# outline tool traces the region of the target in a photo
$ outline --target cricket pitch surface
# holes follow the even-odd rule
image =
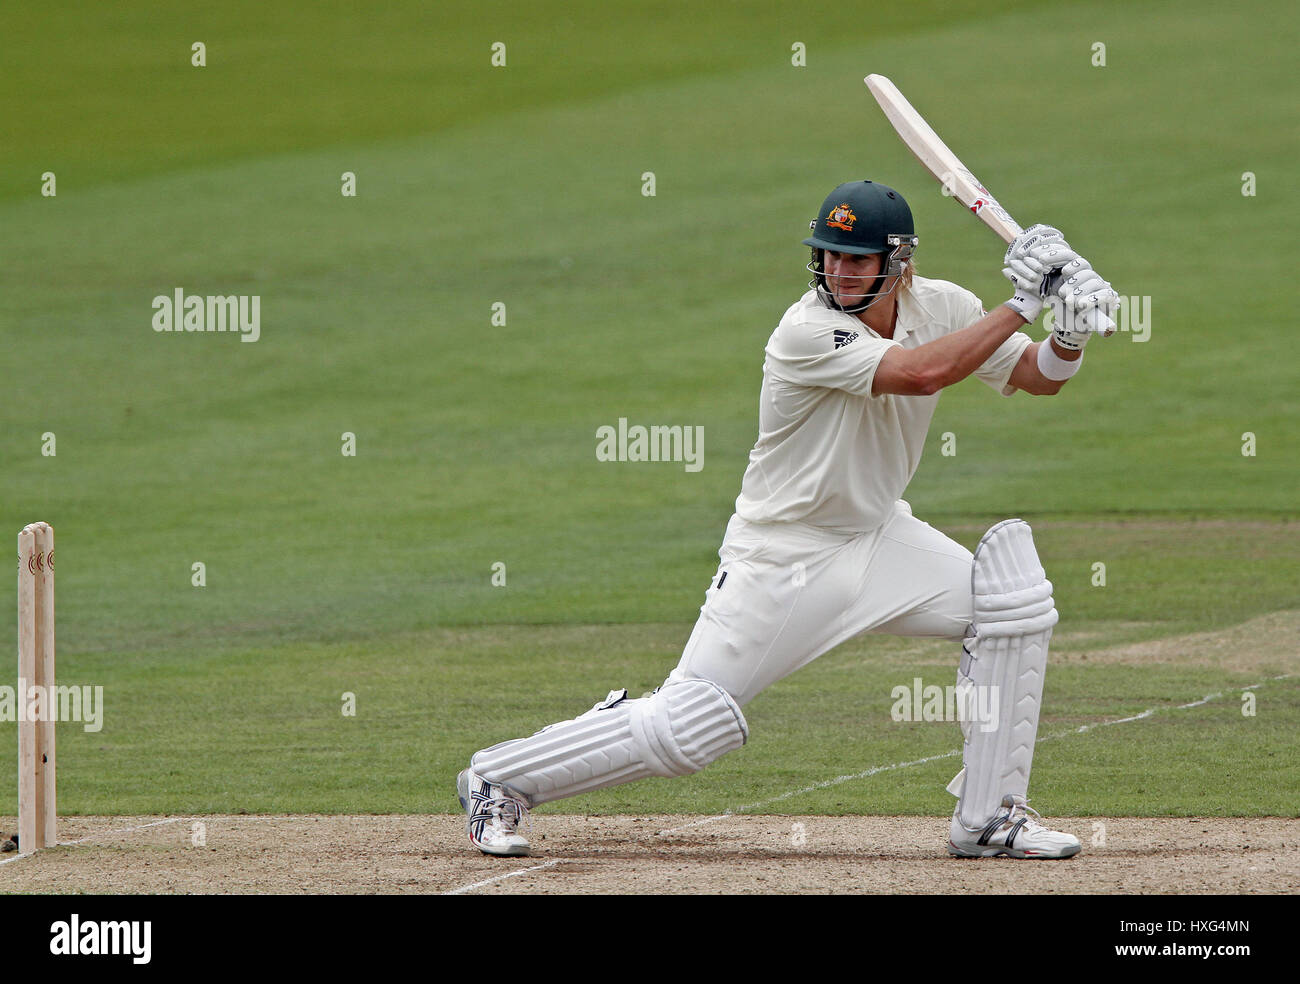
[[[25,857],[0,855],[0,892],[69,893],[258,894],[890,894],[1294,894],[1300,891],[1300,821],[1284,818],[1050,818],[1055,828],[1075,833],[1085,845],[1081,855],[1062,861],[962,860],[946,855],[947,817],[702,816],[592,817],[553,814],[537,818],[532,834],[533,857],[513,859],[487,858],[468,846],[461,816],[239,816],[187,817],[60,817],[60,845]]]

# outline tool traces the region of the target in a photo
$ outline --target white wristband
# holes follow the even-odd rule
[[[1063,381],[1069,379],[1078,371],[1083,359],[1082,353],[1077,360],[1066,360],[1057,355],[1052,346],[1049,338],[1039,344],[1037,359],[1038,369],[1043,376],[1054,381]]]

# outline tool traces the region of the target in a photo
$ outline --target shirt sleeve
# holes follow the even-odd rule
[[[899,347],[897,342],[877,337],[862,324],[855,328],[846,318],[839,321],[804,320],[782,324],[769,342],[766,355],[769,369],[776,377],[795,384],[841,390],[857,395],[870,396],[876,370],[883,355],[892,347]]]
[[[1009,384],[1008,379],[1027,347],[1032,344],[1032,339],[1023,332],[1016,331],[974,372],[980,379],[1004,396],[1010,396],[1017,392],[1017,388]]]
[[[1017,391],[1016,387],[1009,385],[1008,380],[1026,348],[1032,343],[1032,339],[1023,332],[1017,331],[1004,341],[980,367],[976,369],[974,375],[1004,396],[1011,396]],[[987,314],[981,302],[973,293],[964,289],[954,293],[952,301],[950,331],[956,331],[967,327]]]

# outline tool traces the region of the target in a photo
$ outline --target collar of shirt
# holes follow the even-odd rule
[[[912,298],[910,290],[904,288],[900,285],[897,289],[897,310],[892,340],[900,343],[916,329],[925,316],[923,309]],[[853,318],[872,335],[878,338],[884,338],[859,319]]]

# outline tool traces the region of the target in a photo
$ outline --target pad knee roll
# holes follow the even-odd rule
[[[725,753],[744,745],[749,731],[738,704],[719,686],[701,678],[668,682],[648,698],[628,699],[625,691],[615,691],[588,712],[572,720],[551,725],[531,737],[505,742],[479,752],[472,758],[471,768],[488,780],[506,785],[533,805],[652,776],[671,777],[695,773]]]

